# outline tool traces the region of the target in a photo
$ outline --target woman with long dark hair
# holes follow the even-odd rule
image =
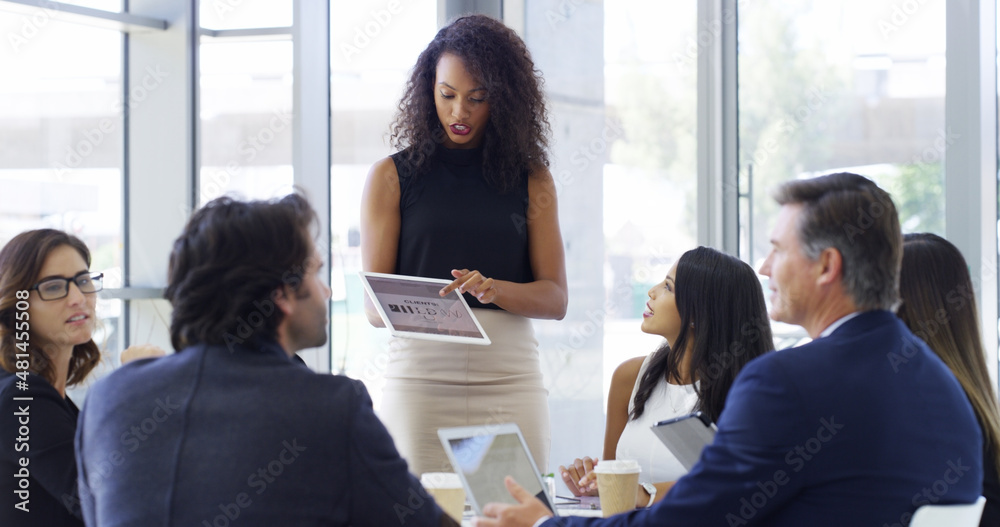
[[[989,377],[981,336],[974,288],[966,262],[961,253],[951,242],[931,233],[904,234],[903,256],[900,277],[900,295],[903,302],[897,313],[904,323],[938,355],[955,375],[970,401],[983,433],[983,494],[987,500],[980,525],[984,527],[1000,525],[1000,417],[996,395]]]
[[[541,88],[542,80],[523,41],[512,30],[487,15],[464,16],[442,28],[419,57],[409,79],[390,136],[397,153],[374,164],[368,176],[362,200],[361,243],[364,270],[453,280],[441,294],[457,289],[464,294],[493,343],[488,347],[447,344],[409,339],[392,340],[380,414],[414,473],[451,470],[435,431],[442,427],[517,422],[540,468],[546,467],[550,440],[547,399],[530,318],[562,319],[567,309],[567,288],[563,245],[558,223],[555,185],[549,170],[547,152],[549,127]],[[373,326],[383,324],[369,304],[365,309]]]
[[[668,272],[664,281],[651,288],[641,327],[642,332],[663,336],[666,340],[659,348],[647,356],[630,359],[617,368],[612,378],[609,394],[603,459],[633,459],[640,463],[642,480],[649,483],[638,488],[637,506],[648,506],[667,492],[674,481],[685,473],[685,469],[650,430],[652,424],[700,410],[715,423],[722,413],[729,390],[741,369],[751,360],[773,349],[773,341],[761,285],[753,269],[741,260],[707,247],[699,247],[684,253]],[[586,458],[576,460],[569,468],[560,467],[563,480],[575,495],[596,494],[591,474],[595,461]],[[592,481],[581,484],[585,477]]]
[[[41,229],[18,234],[0,250],[0,368],[0,471],[7,475],[0,484],[0,525],[83,526],[76,487],[77,475],[73,444],[79,410],[66,395],[66,388],[82,382],[100,361],[100,350],[91,337],[95,327],[96,292],[101,290],[102,274],[90,272],[91,257],[87,246],[76,237],[54,229]],[[29,477],[11,477],[23,470]]]

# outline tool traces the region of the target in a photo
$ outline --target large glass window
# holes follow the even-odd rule
[[[199,0],[199,21],[202,28],[217,30],[224,30],[281,27],[290,27],[293,22],[293,4],[291,0]]]
[[[0,155],[0,246],[25,229],[56,228],[80,237],[92,250],[92,270],[106,273],[106,289],[122,286],[122,179],[123,107],[140,101],[125,101],[122,94],[122,37],[120,32],[60,22],[55,11],[41,7],[31,13],[0,12],[0,33],[5,36],[0,52],[4,73],[0,77]],[[106,364],[114,364],[121,349],[121,301],[100,297],[97,312],[101,322],[94,339],[106,353]],[[97,6],[113,10],[111,4]]]
[[[604,295],[607,312],[603,345],[603,394],[607,395],[612,370],[625,359],[651,352],[661,339],[643,334],[639,330],[649,288],[663,279],[672,263],[684,252],[696,245],[697,164],[696,159],[697,59],[695,52],[697,12],[695,4],[631,0],[605,3],[604,82],[604,110],[612,135],[603,168]],[[578,203],[561,203],[571,222],[592,212]],[[575,166],[578,158],[560,159],[562,165]],[[593,148],[594,140],[584,146]]]
[[[406,2],[388,2],[384,0],[331,3],[331,60],[332,154],[331,181],[332,275],[332,369],[365,381],[377,409],[380,405],[383,372],[387,362],[387,331],[370,327],[363,312],[363,291],[357,274],[361,269],[359,226],[360,218],[360,200],[365,179],[371,164],[395,152],[389,145],[387,133],[409,73],[419,54],[437,31],[437,2],[433,0],[414,0]]]
[[[697,167],[696,162],[697,54],[696,3],[626,0],[611,2],[526,3],[525,38],[545,81],[553,128],[552,171],[559,193],[560,218],[566,249],[570,304],[565,320],[536,322],[549,397],[553,437],[550,470],[581,455],[600,455],[604,428],[603,412],[612,372],[624,360],[653,352],[663,339],[639,331],[649,287],[661,280],[678,256],[696,244]]]
[[[944,235],[944,189],[943,158],[956,137],[945,126],[945,2],[901,4],[887,0],[848,0],[837,2],[801,2],[790,0],[770,0],[740,3],[738,37],[740,174],[745,188],[752,179],[753,214],[741,223],[741,256],[757,266],[769,249],[768,237],[777,208],[767,191],[784,180],[849,170],[870,177],[894,196],[904,232],[926,231]]]
[[[293,181],[292,160],[292,79],[293,45],[289,34],[280,36],[202,37],[199,48],[201,141],[201,169],[199,175],[199,205],[226,194],[248,199],[265,199],[290,193]],[[291,1],[242,0],[238,2],[223,0],[204,0],[199,3],[199,23],[204,29],[223,30],[287,27],[292,26],[292,5]]]
[[[203,37],[200,48],[201,126],[201,170],[199,180],[200,206],[219,196],[229,194],[248,199],[265,199],[288,194],[293,185],[292,154],[292,40],[262,41]]]

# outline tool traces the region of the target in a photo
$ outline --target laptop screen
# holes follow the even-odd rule
[[[489,427],[473,427],[465,429],[444,429],[440,431],[454,468],[465,482],[469,500],[478,514],[482,514],[482,507],[491,502],[496,502],[516,504],[516,500],[510,495],[504,484],[504,477],[510,475],[530,493],[536,496],[552,510],[552,506],[542,486],[541,478],[515,425],[502,425]]]

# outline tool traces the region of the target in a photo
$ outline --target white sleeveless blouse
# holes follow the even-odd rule
[[[687,472],[684,468],[651,430],[651,426],[660,421],[688,414],[692,412],[698,401],[694,385],[673,385],[661,379],[646,402],[643,414],[636,420],[628,420],[617,445],[616,458],[637,460],[641,468],[640,481],[656,483],[677,480]],[[640,382],[655,352],[647,356],[641,366],[629,400],[628,410],[630,414],[634,408],[634,399]]]

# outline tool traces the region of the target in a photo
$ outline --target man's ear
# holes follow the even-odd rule
[[[290,288],[287,284],[283,284],[272,292],[272,299],[277,309],[281,311],[283,315],[288,316],[292,310]]]
[[[820,275],[817,278],[817,283],[821,285],[826,285],[840,281],[842,277],[842,267],[843,263],[842,256],[839,250],[832,247],[828,247],[821,252],[818,259],[820,271]]]

